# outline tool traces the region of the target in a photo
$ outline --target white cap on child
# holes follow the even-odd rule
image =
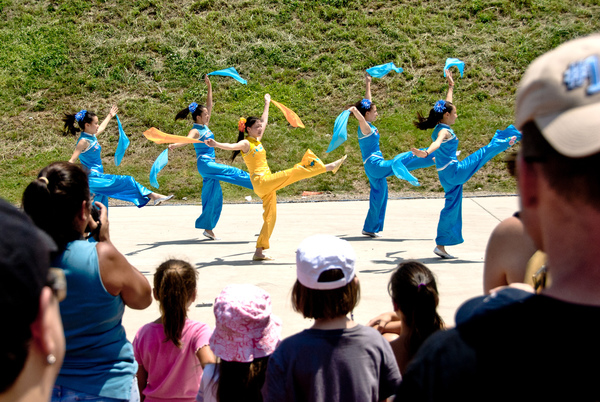
[[[355,277],[355,269],[356,255],[349,242],[331,235],[315,235],[309,237],[302,241],[297,250],[296,256],[297,276],[298,281],[304,286],[311,289],[322,290],[327,290],[340,288],[347,285]],[[318,282],[320,274],[331,269],[339,269],[343,272],[344,277],[338,280],[331,282]]]

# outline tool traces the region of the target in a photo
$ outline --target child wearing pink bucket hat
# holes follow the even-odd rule
[[[296,256],[297,280],[292,291],[292,307],[306,318],[315,319],[312,327],[283,340],[269,360],[263,395],[265,401],[381,401],[392,395],[400,381],[400,373],[390,345],[375,329],[357,324],[347,316],[359,302],[360,286],[355,273],[356,256],[350,244],[346,241],[330,235],[315,235],[304,240],[298,248]]]
[[[247,284],[226,286],[215,301],[214,310],[216,325],[209,342],[211,348],[220,361],[215,365],[206,365],[196,401],[208,402],[219,401],[262,401],[261,391],[264,381],[268,360],[281,340],[281,319],[271,314],[271,300],[269,294],[261,288]]]

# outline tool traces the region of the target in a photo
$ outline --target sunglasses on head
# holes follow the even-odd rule
[[[67,292],[67,284],[65,274],[63,269],[59,268],[49,268],[46,286],[50,287],[54,295],[60,303],[62,301],[66,298]]]

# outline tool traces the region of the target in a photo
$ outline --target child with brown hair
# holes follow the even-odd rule
[[[196,298],[196,279],[197,273],[190,264],[184,261],[171,259],[161,264],[154,275],[154,297],[159,302],[161,315],[156,321],[145,325],[138,331],[133,342],[135,357],[139,365],[137,375],[141,399],[147,402],[163,400],[194,401],[201,381],[204,366],[216,360],[208,345],[212,330],[207,324],[187,319],[187,310]]]
[[[381,401],[392,395],[400,381],[400,374],[390,346],[376,330],[358,324],[347,316],[359,302],[360,286],[355,273],[355,252],[347,241],[328,235],[315,235],[304,240],[298,248],[296,256],[297,280],[292,291],[292,307],[306,318],[316,319],[312,327],[284,340],[270,358],[263,393],[265,401],[301,400],[320,401]]]

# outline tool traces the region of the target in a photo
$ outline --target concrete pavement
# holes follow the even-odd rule
[[[295,251],[301,240],[310,235],[322,233],[335,235],[350,241],[358,256],[357,270],[361,286],[361,300],[354,314],[355,321],[363,324],[381,312],[390,311],[392,306],[387,290],[389,276],[399,262],[410,259],[420,260],[436,274],[440,297],[439,311],[448,325],[453,325],[455,309],[466,299],[482,293],[482,276],[484,252],[489,235],[499,221],[511,215],[518,209],[517,196],[466,197],[463,202],[463,235],[465,243],[447,249],[459,258],[455,260],[442,260],[433,254],[434,241],[439,213],[443,206],[444,199],[411,199],[389,200],[383,238],[373,239],[360,235],[369,201],[286,203],[278,204],[278,219],[271,241],[271,249],[266,252],[276,260],[267,262],[253,262],[251,259],[262,223],[262,207],[260,203],[226,204],[215,232],[221,240],[213,241],[202,237],[202,231],[194,228],[194,223],[201,211],[201,205],[182,205],[168,204],[157,207],[109,207],[111,239],[117,247],[152,283],[154,271],[160,263],[169,258],[185,259],[199,271],[197,300],[190,309],[189,317],[215,326],[211,303],[226,285],[233,283],[250,283],[261,287],[270,293],[273,301],[273,312],[283,320],[283,337],[288,336],[310,326],[311,322],[292,310],[290,300],[290,292],[295,279]],[[148,309],[140,311],[127,309],[123,321],[128,337],[131,341],[140,326],[159,317],[158,307],[155,301]]]

